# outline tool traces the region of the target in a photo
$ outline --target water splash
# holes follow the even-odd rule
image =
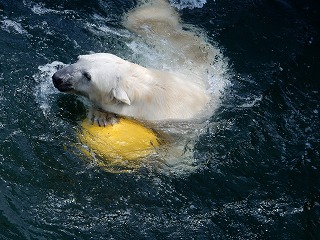
[[[190,9],[198,8],[202,8],[207,1],[205,0],[171,0],[170,3],[174,6],[179,9],[189,8]]]
[[[52,83],[51,77],[57,70],[67,65],[63,63],[58,61],[53,62],[42,66],[38,66],[39,72],[33,75],[33,77],[36,81],[37,83],[37,87],[35,92],[35,96],[38,103],[45,117],[47,117],[50,112],[51,108],[51,103],[52,101],[51,96],[57,94],[57,92]]]
[[[125,43],[126,48],[121,47],[115,54],[128,60],[146,67],[175,72],[179,72],[183,69],[175,59],[176,49],[165,44],[161,44],[161,40],[157,39],[153,42],[148,41],[122,28],[115,28],[110,23],[110,19],[104,18],[97,14],[92,14],[90,18],[83,21],[83,28],[90,31],[92,35],[99,37],[106,35],[116,39],[120,38],[120,42]],[[177,136],[178,141],[176,145],[174,151],[178,150],[184,153],[184,157],[178,154],[171,158],[172,149],[165,149],[155,157],[153,156],[147,161],[155,163],[151,166],[146,165],[147,168],[158,169],[165,174],[172,174],[179,175],[188,174],[195,171],[201,167],[193,156],[193,146],[205,123],[198,124],[193,123],[169,124],[160,124],[156,127],[172,135]],[[215,56],[211,63],[208,64],[209,67],[206,78],[209,84],[209,91],[212,96],[212,105],[209,112],[215,111],[220,106],[221,100],[226,88],[230,83],[228,60],[224,57],[222,52],[217,45],[213,44],[209,51],[213,51]],[[66,65],[61,62],[54,62],[38,67],[39,72],[33,76],[37,80],[38,86],[35,95],[42,111],[45,117],[51,116],[53,97],[58,93],[52,84],[51,77],[59,68]],[[180,2],[180,8],[193,6],[201,7],[201,2],[189,2]],[[189,139],[184,139],[180,137],[186,135]],[[183,152],[188,148],[191,144],[190,151]],[[187,68],[193,65],[188,64]],[[189,25],[189,29],[194,28]],[[204,38],[206,42],[210,42]]]

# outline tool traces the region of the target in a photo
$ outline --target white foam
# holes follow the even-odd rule
[[[139,41],[139,39],[135,40],[127,43],[126,44],[133,54],[129,57],[131,61],[149,68],[152,68],[166,70],[173,70],[173,64],[169,64],[173,61],[167,57],[169,56],[163,54],[153,47],[149,45],[143,41]]]
[[[116,29],[112,28],[109,26],[97,23],[88,23],[88,21],[85,25],[85,28],[97,36],[103,36],[105,37],[109,35],[113,35],[121,37],[129,37],[129,35],[127,31],[123,31]]]
[[[51,79],[53,74],[59,69],[66,65],[67,64],[65,64],[61,62],[55,61],[53,62],[42,66],[38,66],[39,72],[33,75],[33,77],[36,81],[37,83],[37,87],[35,93],[34,93],[37,101],[45,117],[46,116],[47,117],[50,111],[51,107],[50,96],[58,93],[58,92],[54,87]]]
[[[1,24],[1,29],[9,33],[17,33],[23,35],[27,35],[28,33],[22,26],[20,23],[9,19],[5,19],[0,22]]]
[[[246,102],[239,107],[246,108],[250,108],[254,106],[260,102],[261,102],[262,98],[262,94],[261,96],[254,97],[253,99],[249,97],[248,97],[244,99],[245,101]]]
[[[188,9],[198,8],[202,8],[207,1],[205,0],[171,0],[170,3],[174,6],[179,9],[190,8]]]
[[[30,7],[32,12],[38,15],[44,15],[49,13],[58,14],[67,14],[74,13],[74,11],[72,10],[56,10],[45,7],[45,5],[41,3],[32,3],[30,4],[26,4],[31,6],[28,7]]]

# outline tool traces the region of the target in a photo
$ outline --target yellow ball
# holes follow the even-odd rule
[[[90,124],[86,118],[81,124],[82,130],[78,136],[82,144],[84,144],[90,151],[82,151],[90,155],[93,153],[103,158],[103,161],[98,162],[99,166],[116,165],[118,164],[123,166],[124,162],[128,163],[145,157],[155,152],[155,148],[160,145],[160,141],[156,134],[151,130],[145,127],[136,121],[120,118],[119,122],[113,125],[109,125],[105,127],[101,127],[95,124]]]

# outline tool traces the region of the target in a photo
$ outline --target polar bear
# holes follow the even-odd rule
[[[94,120],[101,125],[106,125],[110,119],[110,115],[99,114],[97,111],[99,109],[106,112],[143,120],[154,121],[176,119],[189,119],[193,118],[200,113],[209,100],[208,92],[203,86],[193,79],[188,79],[188,76],[146,68],[122,59],[114,55],[106,53],[97,53],[93,54],[79,56],[78,61],[56,72],[52,77],[54,85],[59,91],[73,93],[87,97],[97,109],[90,112],[96,119]],[[88,118],[92,119],[92,115]]]
[[[112,54],[106,53],[98,53],[78,56],[78,61],[56,72],[52,77],[54,86],[60,91],[78,94],[86,97],[93,103],[93,107],[89,112],[89,120],[103,126],[115,122],[115,115],[131,117],[141,120],[153,121],[174,120],[188,120],[193,119],[205,112],[207,104],[211,101],[205,76],[212,60],[214,55],[212,50],[201,37],[191,32],[184,31],[178,15],[166,0],[145,1],[126,15],[123,23],[125,27],[139,35],[151,40],[155,43],[168,45],[172,53],[172,58],[177,58],[182,68],[189,70],[187,71],[175,72],[163,71],[144,67],[120,58]]]

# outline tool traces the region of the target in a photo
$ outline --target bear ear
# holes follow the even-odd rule
[[[121,88],[117,87],[112,89],[112,93],[114,97],[115,98],[120,101],[129,105],[131,105],[131,102],[126,92]]]

